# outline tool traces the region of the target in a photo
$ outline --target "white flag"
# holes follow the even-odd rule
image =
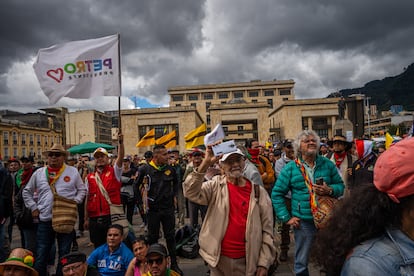
[[[40,49],[33,67],[40,84],[42,90],[49,99],[50,104],[54,104],[64,97],[85,99],[97,96],[121,96],[120,84],[119,57],[119,40],[118,35],[112,35],[101,38],[69,42],[52,46],[44,49]]]

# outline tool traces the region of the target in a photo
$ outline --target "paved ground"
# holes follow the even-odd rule
[[[180,268],[181,268],[186,276],[199,275],[206,275],[208,269],[201,257],[197,257],[199,258],[191,259],[179,258],[178,260]],[[292,246],[290,248],[288,261],[280,263],[277,271],[275,275],[288,276],[294,275],[293,270],[293,257],[294,253],[293,248],[294,246],[292,242]],[[77,239],[79,246],[79,250],[87,254],[88,254],[93,250],[93,246],[89,240],[89,232],[85,231],[83,236]],[[133,219],[134,224],[133,226],[136,235],[144,234],[144,228],[142,228],[138,225],[141,225],[141,220],[139,216],[135,215]],[[13,240],[11,246],[13,248],[21,246],[20,241],[20,233],[15,225],[13,233]],[[318,270],[311,266],[310,269],[310,275],[320,275]],[[292,239],[293,242],[293,236]]]

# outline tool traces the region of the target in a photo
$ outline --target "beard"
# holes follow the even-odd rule
[[[226,176],[230,178],[234,178],[238,179],[242,177],[243,177],[243,172],[241,168],[234,168],[232,169],[227,172],[226,171]]]

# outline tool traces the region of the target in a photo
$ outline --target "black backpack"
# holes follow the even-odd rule
[[[181,257],[189,259],[193,259],[198,257],[199,246],[198,241],[198,230],[194,228],[187,224],[180,228],[176,230],[175,236],[176,246],[176,254]]]

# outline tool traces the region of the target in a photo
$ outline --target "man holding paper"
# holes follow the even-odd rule
[[[214,156],[212,147],[208,145],[205,158],[199,167],[195,169],[186,179],[183,185],[185,197],[194,202],[208,206],[207,212],[199,234],[200,254],[208,264],[212,276],[223,275],[267,275],[268,269],[275,259],[276,251],[274,243],[272,206],[268,195],[264,188],[242,176],[245,163],[245,156],[239,149],[219,156]],[[208,168],[218,160],[225,174],[216,176],[204,183],[204,177]]]

